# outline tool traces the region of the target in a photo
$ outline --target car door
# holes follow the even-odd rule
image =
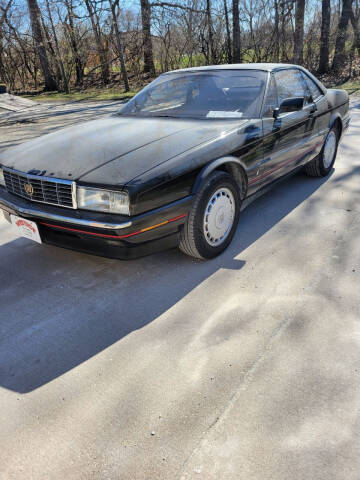
[[[252,181],[254,191],[292,170],[304,160],[314,149],[311,138],[314,121],[313,116],[315,112],[313,102],[310,102],[310,92],[298,68],[285,68],[272,73],[269,82],[263,109],[263,160]],[[283,100],[293,97],[304,97],[304,108],[298,111],[280,114],[277,118],[273,117],[274,108],[278,108]]]
[[[314,115],[315,124],[314,129],[314,133],[316,132],[317,136],[316,143],[316,154],[320,152],[326,136],[328,132],[331,113],[330,113],[327,99],[325,93],[306,72],[301,71],[302,74],[309,89],[316,111]]]

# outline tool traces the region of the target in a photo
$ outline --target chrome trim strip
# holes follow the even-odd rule
[[[78,208],[77,203],[77,190],[76,183],[74,180],[72,183],[72,189],[71,187],[72,194],[72,198],[73,208],[76,209]]]
[[[0,209],[2,204],[18,213],[25,215],[29,215],[43,219],[65,223],[69,223],[74,225],[78,225],[102,229],[113,230],[128,228],[132,225],[131,221],[120,223],[113,223],[93,221],[64,216],[41,211],[34,208],[27,208],[21,207],[0,197]]]

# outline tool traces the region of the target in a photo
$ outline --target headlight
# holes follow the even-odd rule
[[[130,215],[129,200],[129,195],[125,192],[111,191],[99,189],[83,187],[77,187],[77,204],[78,208],[89,210],[100,211],[110,213],[115,213],[127,215]]]
[[[3,171],[0,167],[0,184],[1,186],[5,186],[5,181]]]

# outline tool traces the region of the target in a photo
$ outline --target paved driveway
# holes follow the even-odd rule
[[[353,102],[352,124],[340,149],[334,172],[326,179],[309,179],[300,173],[244,210],[234,241],[226,253],[209,262],[195,261],[173,250],[130,262],[99,258],[15,238],[6,222],[0,219],[0,478],[35,480],[92,479],[167,480],[171,479],[318,480],[359,480],[360,465],[360,306],[360,102]]]
[[[94,119],[117,112],[123,104],[123,101],[105,101],[101,102],[91,101],[75,101],[64,104],[50,103],[35,104],[34,106],[23,108],[21,111],[1,113],[0,107],[0,151],[14,145],[46,133],[50,133],[60,128]]]

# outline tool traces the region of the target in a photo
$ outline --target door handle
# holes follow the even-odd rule
[[[309,116],[312,117],[317,110],[317,107],[315,103],[311,106],[311,109],[309,111]]]

